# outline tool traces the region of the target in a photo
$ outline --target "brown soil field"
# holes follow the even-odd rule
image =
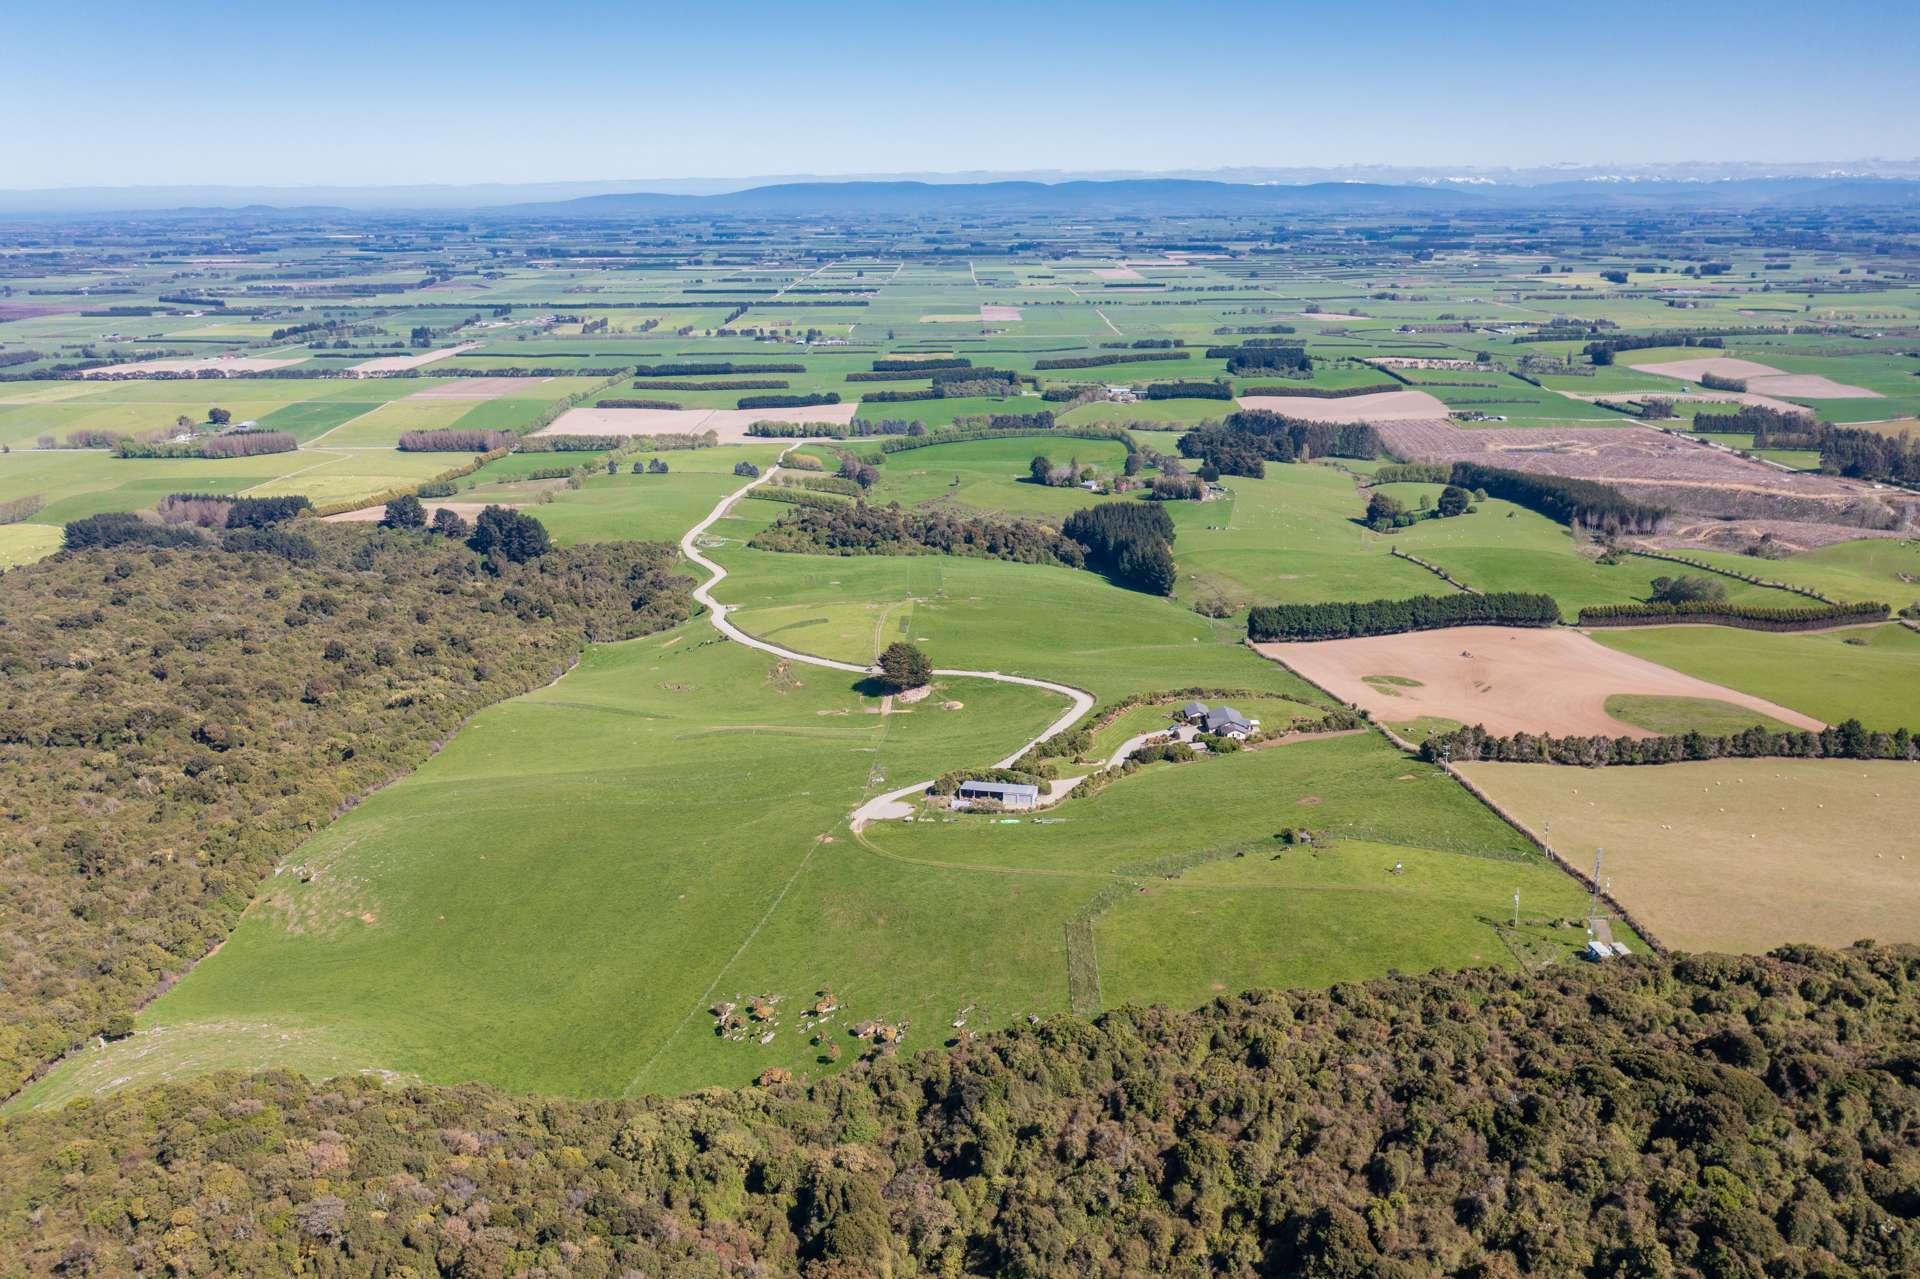
[[[1301,318],[1316,321],[1339,322],[1359,322],[1373,318],[1356,314],[1325,312],[1303,312],[1299,313]]]
[[[1920,791],[1912,764],[1884,761],[1764,759],[1596,769],[1516,764],[1468,764],[1459,771],[1575,865],[1590,870],[1596,848],[1604,848],[1603,876],[1611,880],[1611,893],[1667,946],[1684,950],[1760,952],[1793,941],[1843,947],[1860,938],[1920,942],[1920,850],[1904,834],[1920,825]]]
[[[534,436],[575,434],[594,435],[643,436],[714,431],[722,443],[756,441],[746,430],[755,422],[829,423],[843,426],[851,422],[858,409],[857,402],[799,408],[738,410],[577,408],[569,410]]]
[[[117,364],[86,370],[82,373],[82,377],[123,377],[217,369],[227,373],[264,372],[301,363],[305,357],[283,359],[209,356],[205,357],[173,358]]]
[[[1822,375],[1789,373],[1757,362],[1733,357],[1710,357],[1696,359],[1629,365],[1637,370],[1696,382],[1706,373],[1745,380],[1749,392],[1763,395],[1826,399],[1883,398],[1880,393],[1864,388],[1836,382]]]
[[[465,351],[475,349],[482,344],[476,342],[468,342],[451,347],[407,356],[392,356],[373,359],[351,366],[348,372],[358,375],[374,375],[404,371],[422,367]]]
[[[988,322],[1018,322],[1023,319],[1021,307],[1006,305],[982,304],[979,309],[979,319]]]
[[[1094,277],[1107,280],[1132,281],[1145,280],[1144,275],[1130,267],[1123,266],[1114,268],[1095,268],[1090,272]]]
[[[1253,644],[1254,649],[1389,724],[1432,716],[1483,727],[1496,735],[1520,732],[1647,737],[1656,735],[1612,718],[1603,707],[1613,694],[1646,694],[1715,699],[1740,705],[1798,727],[1819,729],[1821,722],[1761,699],[1607,648],[1575,630],[1475,626],[1393,635],[1324,641]],[[1419,682],[1414,686],[1366,683],[1368,676],[1394,676]]]
[[[1266,410],[1309,421],[1341,423],[1447,419],[1448,410],[1444,403],[1427,392],[1409,389],[1332,399],[1306,396],[1242,396],[1236,401],[1241,408]]]
[[[1387,448],[1398,457],[1425,462],[1470,461],[1504,468],[1607,482],[1634,498],[1691,514],[1730,519],[1768,519],[1895,529],[1920,527],[1920,498],[1844,478],[1784,470],[1672,434],[1644,426],[1556,427],[1463,429],[1446,420],[1387,420],[1376,426]]]
[[[540,384],[550,380],[544,377],[469,377],[456,380],[414,393],[403,398],[411,400],[463,400],[486,401],[504,397],[516,391]]]

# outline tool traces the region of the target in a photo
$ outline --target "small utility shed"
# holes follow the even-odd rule
[[[1031,809],[1037,805],[1039,788],[1032,784],[966,780],[958,788],[956,806],[965,806],[966,802],[976,800],[992,801],[1010,809]]]
[[[1191,723],[1200,723],[1205,720],[1209,712],[1209,708],[1203,703],[1196,701],[1191,701],[1182,707],[1180,713],[1181,718]]]

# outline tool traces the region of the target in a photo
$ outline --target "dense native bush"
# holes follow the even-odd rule
[[[1887,603],[1861,602],[1824,606],[1784,606],[1733,604],[1718,598],[1659,600],[1582,607],[1579,624],[1597,626],[1659,625],[1681,620],[1754,629],[1785,631],[1815,629],[1885,620],[1891,610]]]
[[[1046,525],[1027,520],[960,516],[945,512],[905,511],[896,504],[884,507],[832,500],[829,505],[803,504],[751,538],[750,546],[773,551],[846,555],[878,554],[883,555],[943,554],[1080,567],[1085,557],[1081,546]]]
[[[1667,513],[1665,509],[1628,499],[1611,486],[1595,481],[1509,470],[1467,462],[1454,463],[1450,482],[1465,489],[1484,491],[1488,496],[1515,503],[1567,525],[1579,525],[1612,533],[1654,533]]]
[[[1114,502],[1083,509],[1068,517],[1062,528],[1064,535],[1085,547],[1087,564],[1131,588],[1153,594],[1171,595],[1177,575],[1170,548],[1176,532],[1166,510],[1145,503]]]
[[[9,979],[0,985],[0,1092],[10,1092],[41,1065],[106,1028],[224,937],[267,868],[346,804],[416,764],[474,709],[552,680],[587,640],[630,639],[687,617],[689,582],[673,574],[673,548],[633,542],[566,548],[527,563],[488,563],[456,542],[302,519],[297,536],[281,528],[229,530],[217,546],[192,529],[117,516],[95,516],[68,526],[68,552],[9,573],[0,594],[0,788],[6,820],[0,831],[0,936],[7,938]]]
[[[186,546],[199,544],[202,540],[193,529],[146,520],[128,512],[108,512],[67,523],[63,531],[63,548],[69,551],[126,546]],[[15,579],[9,578],[9,587],[14,586]]]
[[[582,1100],[512,1096],[484,1086],[391,1088],[366,1075],[315,1085],[287,1072],[217,1075],[112,1094],[75,1108],[10,1118],[0,1151],[0,1250],[21,1274],[593,1275],[774,1274],[816,1279],[945,1274],[1414,1279],[1421,1276],[1897,1277],[1920,1271],[1913,1185],[1920,1092],[1920,951],[1864,945],[1841,951],[1791,946],[1764,957],[1701,955],[1525,971],[1497,967],[1216,999],[1193,1013],[1127,1006],[1091,1021],[1064,1015],[912,1056],[885,1052],[827,1078],[666,1098]]]
[[[1524,733],[1495,737],[1477,725],[1430,737],[1422,745],[1421,756],[1428,760],[1515,762],[1588,766],[1659,764],[1727,758],[1830,758],[1908,761],[1920,760],[1920,736],[1905,728],[1890,733],[1867,730],[1857,718],[1817,731],[1770,731],[1758,725],[1735,734],[1711,735],[1696,732],[1656,737],[1555,736]]]
[[[1329,456],[1369,460],[1379,457],[1383,447],[1375,428],[1363,423],[1337,424],[1306,421],[1263,410],[1241,410],[1231,414],[1221,423],[1204,425],[1182,435],[1177,446],[1182,456],[1202,460],[1225,474],[1261,478],[1265,461],[1291,462]]]
[[[408,430],[400,435],[397,446],[400,451],[429,451],[479,453],[512,447],[518,438],[514,432],[465,429]]]
[[[1497,592],[1485,594],[1457,594],[1359,602],[1293,603],[1253,607],[1249,613],[1248,636],[1253,641],[1315,640],[1398,633],[1467,625],[1551,626],[1559,622],[1559,609],[1552,597],[1543,594]]]

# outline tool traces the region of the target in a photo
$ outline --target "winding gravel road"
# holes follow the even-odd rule
[[[863,675],[877,674],[878,666],[864,666],[799,652],[747,634],[728,619],[735,606],[715,600],[712,589],[728,575],[726,569],[700,552],[697,541],[751,489],[772,479],[778,469],[777,464],[723,498],[712,511],[680,538],[680,549],[688,560],[709,572],[707,580],[692,591],[695,599],[707,607],[709,618],[718,631],[733,641],[793,662]],[[1036,743],[1071,726],[1094,707],[1094,698],[1086,691],[1058,683],[992,671],[935,668],[935,676],[981,679],[1042,689],[1069,698],[1070,708],[1033,738],[996,763],[995,768],[1007,768]],[[857,831],[871,821],[906,817],[914,810],[908,799],[931,786],[931,779],[869,799],[851,814],[852,828]],[[797,443],[780,453],[781,461]]]

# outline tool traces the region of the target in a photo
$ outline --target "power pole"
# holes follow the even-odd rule
[[[1516,930],[1519,926],[1520,893],[1517,889],[1513,895],[1513,926]]]
[[[1601,890],[1601,880],[1604,851],[1603,847],[1596,847],[1596,853],[1595,866],[1592,879],[1592,891],[1589,916],[1590,920],[1598,917],[1598,897]]]

